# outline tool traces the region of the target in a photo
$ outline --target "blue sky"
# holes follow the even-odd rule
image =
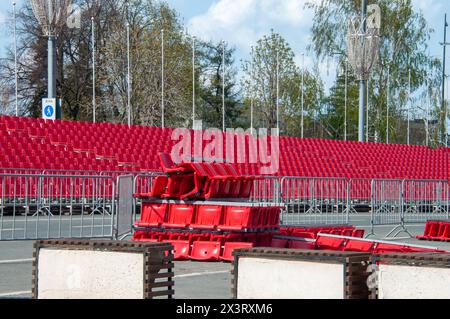
[[[312,24],[312,12],[304,8],[304,3],[308,0],[168,0],[167,2],[178,11],[186,23],[190,33],[202,38],[218,41],[224,40],[237,48],[237,61],[247,58],[251,47],[263,35],[269,33],[272,28],[286,38],[296,54],[296,62],[301,65],[301,56],[309,42],[310,29]],[[443,19],[446,12],[450,14],[450,0],[413,0],[414,8],[422,11],[429,24],[435,31],[429,43],[431,56],[442,57],[442,48],[439,44],[443,39]],[[9,22],[8,14],[12,9],[12,0],[1,0],[0,5],[0,56],[5,54],[4,48],[12,45],[13,40],[6,27]],[[332,61],[320,63],[321,73],[328,87],[336,75],[336,67]],[[311,67],[314,62],[311,57],[305,57],[306,67]],[[17,0],[19,7],[27,0]]]

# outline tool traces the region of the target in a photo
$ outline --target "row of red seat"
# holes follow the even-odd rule
[[[238,172],[233,165],[225,163],[214,163],[188,162],[175,165],[169,155],[165,153],[160,153],[161,163],[163,170],[167,177],[158,177],[155,181],[155,185],[151,194],[141,194],[141,197],[154,197],[185,200],[190,199],[234,198],[245,199],[250,198],[256,176],[244,176]]]
[[[135,226],[139,228],[147,228],[156,229],[160,228],[169,229],[186,229],[210,231],[263,231],[278,228],[280,221],[280,207],[252,207],[208,205],[153,203],[143,201],[142,206],[141,220],[137,222]]]
[[[423,236],[417,236],[417,238],[421,240],[444,241],[450,241],[450,221],[431,220],[426,223],[426,225]]]
[[[174,256],[175,260],[185,260],[189,259],[199,261],[233,261],[232,252],[236,249],[258,247],[265,247],[310,250],[322,250],[364,252],[375,254],[396,253],[450,253],[444,250],[421,247],[417,247],[401,243],[390,243],[352,237],[319,234],[315,240],[307,239],[299,239],[299,237],[291,237],[279,236],[279,233],[251,233],[229,234],[200,233],[156,231],[136,231],[132,240],[147,242],[166,242],[171,243],[174,247]]]
[[[0,143],[3,149],[18,150],[23,149],[32,154],[46,155],[41,149],[48,147],[50,151],[63,151],[67,160],[62,163],[54,157],[45,157],[43,162],[38,162],[34,156],[19,159],[8,156],[0,159],[0,167],[50,169],[51,164],[55,169],[108,170],[161,170],[160,164],[154,155],[160,152],[170,152],[176,142],[171,139],[173,129],[152,127],[122,125],[107,123],[96,123],[64,121],[47,121],[32,118],[0,116]],[[350,141],[346,142],[320,139],[301,139],[293,137],[280,137],[280,176],[331,177],[359,178],[406,179],[448,179],[449,156],[447,148],[433,149],[422,146],[392,145],[377,143],[359,143]],[[237,142],[232,155],[241,155],[248,160],[246,164],[236,164],[242,174],[259,175],[260,164],[248,164],[249,155],[255,152],[249,146],[241,147]],[[87,163],[70,161],[80,152],[92,154]],[[102,163],[96,157],[108,156]],[[251,141],[251,137],[247,135],[244,140]]]
[[[416,247],[406,244],[381,242],[365,239],[356,239],[348,237],[336,237],[324,235],[319,235],[315,243],[317,249],[324,250],[342,251],[365,252],[376,254],[395,253],[425,253],[429,252],[436,253],[450,253],[444,250]]]
[[[270,246],[272,233],[250,233],[230,234],[196,233],[180,232],[138,231],[134,233],[133,241],[148,242],[164,242],[171,243],[174,247],[174,260],[181,260],[210,261],[233,261],[232,253],[234,249],[245,248],[250,248],[258,246]]]
[[[329,226],[315,226],[293,227],[284,227],[280,228],[280,235],[288,237],[301,238],[316,239],[319,233],[324,234],[330,234],[335,235],[352,237],[359,238],[363,238],[365,233],[364,229],[356,229],[356,226],[346,225],[341,226],[339,225],[331,225]]]

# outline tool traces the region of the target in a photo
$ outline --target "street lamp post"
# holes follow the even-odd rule
[[[366,99],[367,81],[363,78],[362,77],[360,81],[359,106],[359,135],[358,133],[359,142],[363,142],[364,140],[364,127],[365,121],[364,117],[365,115]],[[363,32],[366,32],[366,23],[365,19],[367,12],[367,0],[362,0],[361,3],[361,18],[363,25]]]
[[[165,68],[164,64],[165,62],[164,57],[165,59],[164,52],[164,29],[162,29],[161,32],[161,101],[162,119],[161,124],[162,122],[162,128],[166,127],[165,126],[165,95],[164,97],[165,91],[165,76],[164,71],[165,73]]]
[[[442,112],[444,112],[444,117],[443,126],[444,130],[443,134],[445,134],[445,146],[448,147],[448,142],[447,121],[447,109],[445,101],[445,90],[446,68],[446,48],[450,43],[447,43],[446,37],[447,35],[447,29],[448,25],[447,20],[447,14],[445,14],[444,29],[444,42],[440,44],[443,46],[443,65],[442,72],[443,70],[442,79],[442,101],[441,99],[442,107]]]
[[[195,82],[195,36],[193,36],[192,39],[192,88],[193,86],[192,95],[192,121],[193,129],[195,129],[195,116],[196,108],[195,97],[196,93]]]
[[[411,69],[409,69],[408,72],[408,97],[407,116],[407,145],[410,145],[410,120],[411,102],[412,104],[411,97]]]
[[[128,122],[128,126],[131,127],[131,76],[131,66],[130,45],[130,24],[128,20],[126,25],[127,31],[127,94]]]
[[[250,113],[250,117],[251,131],[253,135],[254,121],[254,67],[253,60],[251,66],[250,85],[250,96],[251,94],[250,101],[250,109],[251,107]]]
[[[386,92],[387,92],[386,96],[387,94],[386,100],[387,98],[386,105],[386,144],[389,144],[389,124],[390,126],[389,119],[389,114],[390,108],[389,110],[390,96],[390,65],[388,68],[387,88]]]
[[[223,48],[222,57],[222,117],[223,131],[224,133],[226,129],[225,126],[226,126],[225,121],[225,41],[223,41],[222,44],[223,45],[222,50]]]
[[[305,70],[304,53],[302,53],[302,65],[301,84],[301,137],[303,140],[304,136],[304,76]]]
[[[92,100],[93,106],[93,122],[96,123],[96,88],[95,90],[96,84],[96,62],[95,57],[96,59],[95,52],[96,48],[95,39],[95,27],[94,18],[92,15],[91,19],[92,27],[92,63],[93,81],[92,92],[93,96]]]
[[[276,115],[277,127],[278,133],[280,129],[279,114],[279,51],[277,48],[276,63]]]
[[[348,58],[346,58],[345,65],[345,90],[344,113],[344,141],[347,141],[347,117],[348,99]]]
[[[13,5],[14,25],[14,45],[15,65],[15,112],[16,118],[18,115],[18,68],[17,63],[18,65],[17,47],[17,43],[16,28],[17,28],[16,23],[16,3],[14,0]]]

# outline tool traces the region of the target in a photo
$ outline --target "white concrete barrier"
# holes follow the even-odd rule
[[[165,253],[173,248],[169,244],[148,244],[144,245],[136,243],[116,242],[110,245],[106,242],[91,242],[85,241],[63,242],[59,241],[51,242],[47,241],[35,243],[35,258],[33,274],[34,281],[33,294],[36,299],[146,299],[161,296],[171,297],[173,293],[173,265],[171,261],[171,253],[167,258]]]
[[[336,252],[259,249],[255,249],[235,251],[235,256],[233,288],[235,298],[240,299],[334,299],[361,298],[366,299],[370,296],[366,283],[368,262],[370,258],[369,254]]]
[[[374,258],[374,264],[378,264],[377,269],[377,290],[373,297],[380,299],[450,299],[450,266],[447,255],[439,254],[407,254],[403,256],[381,256]]]

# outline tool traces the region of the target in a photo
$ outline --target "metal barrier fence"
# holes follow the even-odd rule
[[[50,239],[63,238],[95,238],[114,237],[115,229],[115,210],[116,184],[113,178],[101,176],[15,174],[0,174],[0,241],[13,240]]]
[[[281,198],[284,208],[281,219],[284,225],[324,224],[347,224],[350,210],[349,195],[349,181],[345,179],[319,178],[301,178],[289,177],[281,179]]]
[[[373,180],[371,190],[371,225],[399,225],[402,221],[402,188],[403,180]]]
[[[125,238],[127,235],[132,234],[132,226],[134,222],[133,216],[134,210],[134,196],[133,198],[134,190],[134,175],[123,175],[117,177],[117,187],[118,191],[117,198],[117,211],[121,213],[116,215],[117,220],[116,224],[117,226],[116,237],[120,239]]]
[[[409,180],[405,180],[403,183],[403,190],[404,198],[403,202],[404,216],[403,218],[405,223],[421,223],[431,219],[449,219],[449,185],[447,181],[431,181]]]
[[[0,240],[16,240],[70,238],[114,238],[129,233],[140,212],[141,201],[133,198],[133,194],[151,192],[155,178],[163,173],[122,174],[118,172],[112,176],[83,175],[79,172],[52,172],[48,171],[44,174],[24,174],[0,173]],[[408,233],[407,224],[422,223],[432,219],[448,219],[450,214],[449,199],[450,194],[448,181],[410,180],[382,180],[327,178],[273,177],[259,177],[253,183],[249,203],[261,206],[278,205],[282,207],[281,225],[334,224],[348,224],[350,215],[358,214],[358,218],[370,220],[373,235],[376,226],[393,226],[392,231],[388,235],[396,236],[402,232]]]
[[[368,235],[374,235],[376,226],[390,225],[395,226],[385,237],[397,237],[400,233],[404,232],[411,236],[406,226],[413,224],[422,224],[429,220],[444,219],[449,219],[449,185],[448,181],[428,180],[372,180],[371,219],[371,233]]]
[[[281,182],[280,178],[276,177],[259,177],[253,181],[252,189],[249,201],[254,204],[260,206],[279,205],[282,203],[281,198]]]

